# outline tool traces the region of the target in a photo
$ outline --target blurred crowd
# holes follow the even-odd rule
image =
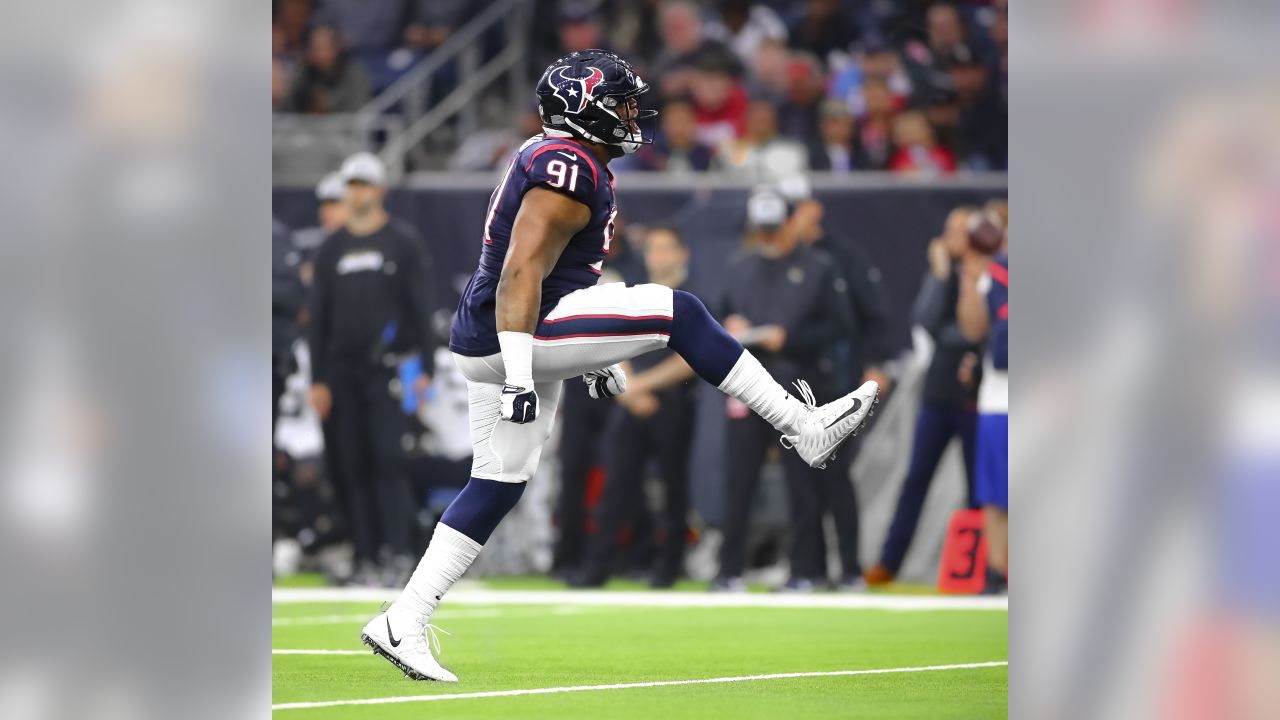
[[[926,174],[1007,169],[1008,67],[1007,0],[744,0],[597,2],[539,0],[533,3],[531,72],[537,73],[563,53],[592,48],[612,49],[632,61],[640,75],[656,89],[644,101],[661,111],[656,127],[646,129],[656,141],[616,164],[619,170],[694,172],[713,170],[741,172],[755,178],[783,177],[807,170],[842,172],[873,170]],[[273,109],[282,113],[353,113],[484,6],[467,0],[276,0],[273,31]],[[513,148],[539,128],[533,102],[504,110],[496,126],[461,140],[449,165],[461,171],[500,168]],[[442,69],[441,88],[458,79]]]
[[[714,271],[732,280],[705,302],[722,323],[777,378],[805,378],[819,397],[842,395],[868,379],[879,382],[884,402],[913,405],[914,433],[892,450],[906,459],[892,522],[873,566],[862,568],[856,462],[862,438],[851,440],[826,470],[815,470],[780,448],[770,427],[734,400],[711,409],[724,434],[723,480],[712,521],[691,508],[690,452],[706,430],[697,381],[681,358],[666,350],[642,356],[628,364],[629,388],[616,400],[591,400],[583,383],[567,380],[543,481],[554,497],[524,501],[549,511],[511,532],[520,551],[542,544],[545,557],[519,567],[546,570],[573,586],[594,587],[619,574],[640,575],[659,588],[691,575],[722,591],[743,590],[752,574],[770,566],[786,574],[774,582],[781,590],[805,592],[827,587],[852,590],[895,580],[914,537],[931,484],[947,447],[961,446],[966,479],[961,506],[983,512],[991,546],[983,586],[999,593],[1007,573],[1007,528],[1008,206],[1005,200],[954,207],[918,262],[922,274],[910,321],[916,345],[910,355],[896,358],[886,337],[897,331],[879,269],[863,243],[824,223],[824,205],[803,175],[759,185],[747,196],[738,249]],[[318,213],[315,227],[273,227],[273,278],[276,571],[287,575],[303,566],[324,571],[335,584],[399,587],[413,568],[436,520],[469,477],[471,453],[466,388],[446,346],[451,311],[430,270],[433,247],[429,228],[414,228],[390,215],[383,204],[387,172],[375,155],[359,152],[315,189]],[[692,253],[680,230],[645,217],[619,223],[601,281],[683,286],[690,276]]]

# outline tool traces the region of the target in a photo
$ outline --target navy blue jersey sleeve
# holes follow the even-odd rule
[[[594,162],[586,150],[576,145],[551,141],[526,149],[522,160],[527,183],[525,190],[540,186],[563,194],[594,209],[598,203],[599,184],[602,180]]]

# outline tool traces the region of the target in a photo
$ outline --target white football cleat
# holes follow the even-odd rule
[[[387,610],[379,614],[362,629],[361,640],[377,654],[388,660],[412,679],[458,682],[457,676],[440,665],[436,658],[441,648],[435,632],[448,633],[432,625],[424,619],[406,619]]]
[[[819,407],[808,384],[803,380],[794,384],[800,391],[809,410],[808,414],[799,424],[800,432],[796,435],[785,435],[780,438],[781,445],[789,449],[793,449],[812,467],[823,468],[841,444],[851,435],[856,435],[866,419],[873,413],[878,400],[879,387],[875,381],[868,381],[856,390],[840,398]]]

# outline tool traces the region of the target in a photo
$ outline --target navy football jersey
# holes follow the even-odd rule
[[[496,334],[496,290],[517,213],[525,193],[537,186],[564,194],[587,206],[591,214],[588,224],[572,237],[543,284],[539,321],[552,311],[561,298],[570,293],[596,284],[614,232],[614,220],[617,213],[612,174],[578,140],[537,135],[525,142],[515,154],[500,183],[492,194],[485,217],[482,250],[478,268],[464,291],[451,328],[450,346],[453,351],[466,356],[486,356],[500,352]]]

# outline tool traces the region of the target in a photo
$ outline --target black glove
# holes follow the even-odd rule
[[[510,385],[504,385],[501,396],[501,414],[503,419],[518,424],[524,424],[534,421],[538,415],[538,396],[533,388],[526,389]]]

